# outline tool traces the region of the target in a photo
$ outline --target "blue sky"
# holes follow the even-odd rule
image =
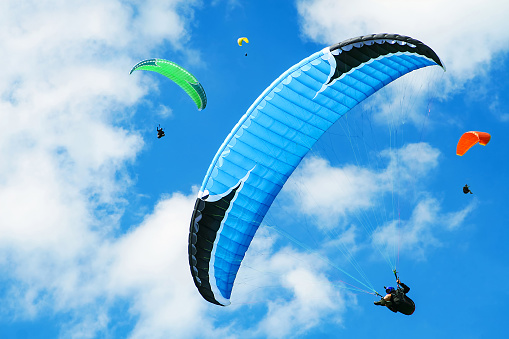
[[[508,23],[509,4],[505,1],[422,1],[328,0],[121,1],[115,0],[59,1],[6,1],[0,3],[0,59],[3,69],[0,86],[0,338],[361,338],[403,336],[414,338],[480,338],[504,336],[508,294],[503,284],[508,278],[506,242],[508,238],[506,198],[509,113],[506,93],[509,86]],[[193,284],[187,260],[187,241],[189,224],[198,189],[219,146],[253,101],[285,70],[320,49],[352,37],[379,32],[399,33],[421,40],[434,49],[448,69],[445,73],[437,67],[419,70],[398,80],[357,108],[325,134],[294,173],[269,212],[245,258],[233,290],[231,306],[221,307],[204,302]],[[370,283],[378,291],[395,282],[390,267],[379,255],[373,244],[388,245],[390,255],[417,306],[414,316],[406,317],[372,305],[376,297],[344,288],[343,282],[358,285],[355,279],[365,281],[346,257],[329,245],[341,241],[354,255]],[[208,95],[208,108],[199,112],[190,98],[172,82],[152,72],[128,72],[137,61],[155,57],[169,59],[187,68],[200,80]],[[472,129],[492,133],[490,145],[473,147],[464,157],[455,156],[455,145],[461,134]],[[376,170],[364,152],[357,153],[350,143],[372,141],[367,125],[374,126],[377,151],[368,155],[383,161]],[[400,214],[400,218],[371,223],[374,230],[367,234],[357,215],[383,211]],[[387,122],[397,117],[398,138],[391,140]],[[395,182],[399,211],[387,198],[392,193]],[[250,43],[239,48],[236,41],[239,36],[248,36]],[[158,141],[155,130],[160,123],[167,136]],[[468,182],[474,194],[465,196],[460,189]],[[390,155],[399,154],[397,165]]]

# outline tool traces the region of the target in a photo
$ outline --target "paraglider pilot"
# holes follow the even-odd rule
[[[380,301],[375,301],[374,304],[376,305],[385,306],[395,313],[398,312],[402,313],[406,315],[411,315],[415,310],[415,305],[413,301],[405,294],[409,292],[410,288],[399,280],[399,277],[397,280],[398,288],[396,289],[393,287],[385,287],[387,295],[383,297]]]
[[[157,137],[160,139],[161,138],[165,136],[165,134],[163,130],[163,128],[157,127],[156,127],[158,135]]]
[[[465,194],[469,194],[467,193],[473,194],[470,190],[468,185],[466,184],[463,188],[463,193]]]

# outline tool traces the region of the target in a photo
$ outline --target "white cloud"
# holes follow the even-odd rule
[[[502,0],[483,1],[479,0],[451,1],[430,0],[425,2],[414,0],[393,0],[389,1],[361,0],[356,2],[329,0],[298,0],[297,5],[301,19],[303,32],[306,37],[319,42],[332,44],[351,37],[374,33],[397,33],[413,37],[426,43],[436,51],[454,77],[460,80],[465,80],[483,72],[481,65],[489,63],[493,55],[501,51],[505,51],[509,37],[508,25],[505,13],[509,12],[509,3]]]
[[[141,225],[108,247],[107,265],[105,269],[105,288],[110,297],[125,297],[133,303],[129,312],[140,317],[131,335],[136,338],[198,337],[201,332],[207,332],[214,336],[213,318],[206,315],[207,309],[217,306],[206,303],[199,294],[192,280],[187,260],[187,246],[189,217],[194,204],[195,194],[188,196],[177,194],[162,201],[157,205],[153,214],[148,216]],[[200,319],[200,326],[195,326],[197,319]]]
[[[492,98],[488,99],[491,101],[488,107],[490,112],[500,121],[503,122],[509,122],[509,113],[506,113],[504,108],[502,104],[500,102],[499,95],[495,94]]]
[[[173,116],[173,110],[170,108],[166,106],[161,104],[162,105],[159,105],[157,114],[161,117],[163,118],[167,118]]]
[[[299,335],[304,333],[311,328],[323,321],[326,317],[330,316],[334,318],[338,321],[345,309],[345,301],[340,289],[334,288],[328,280],[322,275],[318,275],[314,272],[303,268],[295,268],[294,270],[286,273],[284,282],[284,287],[293,292],[293,298],[290,302],[272,301],[268,303],[268,312],[267,316],[260,325],[260,328],[268,338],[285,338],[291,335]]]
[[[386,159],[386,166],[375,170],[347,164],[341,167],[333,167],[327,160],[317,157],[307,157],[285,185],[283,191],[295,204],[295,209],[300,213],[314,217],[319,228],[330,228],[360,219],[359,215],[383,203],[384,195],[395,193],[404,195],[409,187],[439,165],[438,160],[440,152],[426,143],[411,143],[399,149],[390,149],[382,150],[379,155],[371,155],[372,159],[379,157]]]
[[[62,226],[59,234],[56,227],[39,230],[33,227],[26,230],[20,238],[8,241],[13,250],[7,250],[5,245],[1,246],[3,253],[8,253],[11,260],[9,276],[17,281],[4,301],[4,305],[12,305],[10,312],[16,312],[20,318],[35,318],[43,311],[65,312],[73,317],[73,322],[62,325],[62,336],[67,337],[95,337],[107,332],[111,324],[109,313],[117,301],[126,300],[129,304],[129,313],[122,317],[136,319],[130,338],[199,337],[201,332],[208,333],[210,338],[223,336],[224,330],[214,325],[213,318],[207,315],[208,309],[218,307],[203,300],[194,286],[187,261],[187,247],[189,212],[193,208],[196,191],[189,196],[176,194],[161,201],[157,204],[153,213],[147,217],[141,225],[119,238],[101,239],[98,233],[86,229],[86,219],[68,220],[57,220]],[[195,326],[196,319],[200,319],[200,327]]]
[[[438,167],[438,160],[440,151],[425,142],[407,144],[402,148],[395,150],[383,150],[381,153],[382,156],[391,159],[383,175],[386,180],[391,182],[397,182],[397,191],[404,192],[409,184],[413,185],[427,174],[433,169]]]
[[[354,212],[358,209],[365,209],[371,207],[376,194],[386,190],[385,183],[381,185],[378,175],[366,169],[351,165],[347,165],[342,168],[331,167],[329,163],[323,158],[312,157],[305,159],[303,163],[290,178],[284,189],[286,193],[292,196],[297,203],[299,210],[303,213],[313,215],[318,218],[317,223],[326,227],[336,226],[338,217],[345,217],[347,213]]]
[[[342,323],[344,314],[348,308],[356,305],[356,299],[345,290],[334,285],[325,274],[328,268],[326,262],[317,259],[316,253],[309,253],[299,252],[290,247],[284,247],[278,250],[274,246],[276,240],[267,229],[262,227],[249,248],[238,275],[232,298],[232,307],[238,302],[250,304],[262,301],[267,304],[268,309],[266,314],[243,337],[259,336],[270,338],[282,338],[302,334],[321,323],[325,319],[338,323]]]
[[[440,234],[444,230],[452,231],[458,228],[465,220],[468,215],[473,211],[478,203],[474,200],[461,210],[454,212],[442,212],[441,204],[436,198],[426,197],[418,202],[413,210],[409,220],[396,220],[376,229],[373,234],[373,243],[377,246],[391,248],[398,247],[401,251],[413,256],[421,259],[425,258],[425,250],[429,247],[441,247],[442,243],[435,234]]]
[[[315,227],[324,232],[326,241],[321,250],[330,252],[336,249],[345,253],[355,253],[366,248],[367,242],[373,242],[372,248],[379,248],[383,254],[388,256],[387,261],[398,245],[402,251],[412,252],[423,258],[427,248],[441,246],[440,235],[444,230],[453,231],[460,227],[477,205],[475,201],[458,211],[452,212],[442,211],[440,202],[421,190],[426,185],[425,180],[430,171],[438,167],[439,151],[426,143],[406,144],[400,149],[384,150],[379,153],[387,160],[386,166],[376,170],[350,165],[334,167],[326,160],[314,156],[305,159],[285,186],[282,193],[292,207],[291,213],[306,217],[308,227]],[[412,213],[408,220],[401,219],[399,212],[399,205]],[[365,232],[357,233],[361,225]]]
[[[470,213],[472,213],[474,209],[478,206],[478,202],[475,198],[473,201],[469,203],[466,207],[459,211],[446,213],[441,217],[441,221],[445,226],[449,230],[454,230],[461,226],[464,222]]]
[[[120,298],[132,303],[130,310],[139,319],[132,333],[133,337],[143,337],[150,332],[153,337],[168,337],[168,333],[183,333],[182,337],[197,334],[191,318],[202,312],[204,304],[195,291],[185,260],[186,254],[188,211],[192,210],[193,199],[177,194],[161,202],[141,226],[118,239],[114,238],[125,204],[122,196],[132,183],[125,166],[135,159],[144,145],[138,130],[116,127],[131,118],[130,107],[138,102],[148,89],[142,77],[129,77],[129,68],[141,57],[169,42],[175,49],[183,49],[188,38],[186,29],[194,1],[86,1],[3,1],[0,5],[0,62],[4,70],[0,82],[0,232],[1,271],[4,287],[2,315],[4,319],[34,319],[46,312],[68,314],[71,321],[60,326],[64,337],[93,337],[108,331],[110,310]],[[214,332],[212,321],[204,317],[202,325]],[[185,298],[186,310],[179,310],[175,305],[182,304]]]
[[[509,2],[502,0],[483,0],[452,1],[430,0],[425,2],[417,0],[391,0],[387,1],[363,0],[353,2],[344,0],[296,0],[300,17],[301,31],[304,38],[323,44],[334,44],[349,38],[374,33],[395,33],[410,36],[423,42],[432,48],[439,56],[447,68],[445,73],[438,67],[427,67],[400,78],[385,89],[386,96],[374,100],[379,108],[379,118],[383,122],[390,111],[392,115],[400,103],[404,103],[405,107],[400,114],[407,116],[403,119],[420,127],[425,119],[428,125],[434,123],[426,118],[428,112],[421,110],[431,100],[444,100],[459,91],[466,89],[477,95],[479,88],[468,89],[468,81],[475,77],[487,75],[494,59],[509,49],[509,24],[505,16],[509,11]],[[449,124],[459,123],[448,118],[442,120]],[[507,121],[506,114],[500,114],[500,121]]]

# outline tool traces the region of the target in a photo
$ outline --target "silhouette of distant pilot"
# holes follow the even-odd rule
[[[157,130],[158,136],[157,136],[159,139],[165,136],[165,134],[163,130],[163,128],[158,127],[156,128]]]
[[[469,188],[470,187],[466,184],[463,188],[463,193],[465,194],[469,194],[467,193],[473,194]]]

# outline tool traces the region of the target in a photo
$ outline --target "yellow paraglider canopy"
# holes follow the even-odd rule
[[[249,43],[249,40],[245,37],[241,37],[239,38],[238,39],[238,45],[241,46],[242,46],[242,42]]]

